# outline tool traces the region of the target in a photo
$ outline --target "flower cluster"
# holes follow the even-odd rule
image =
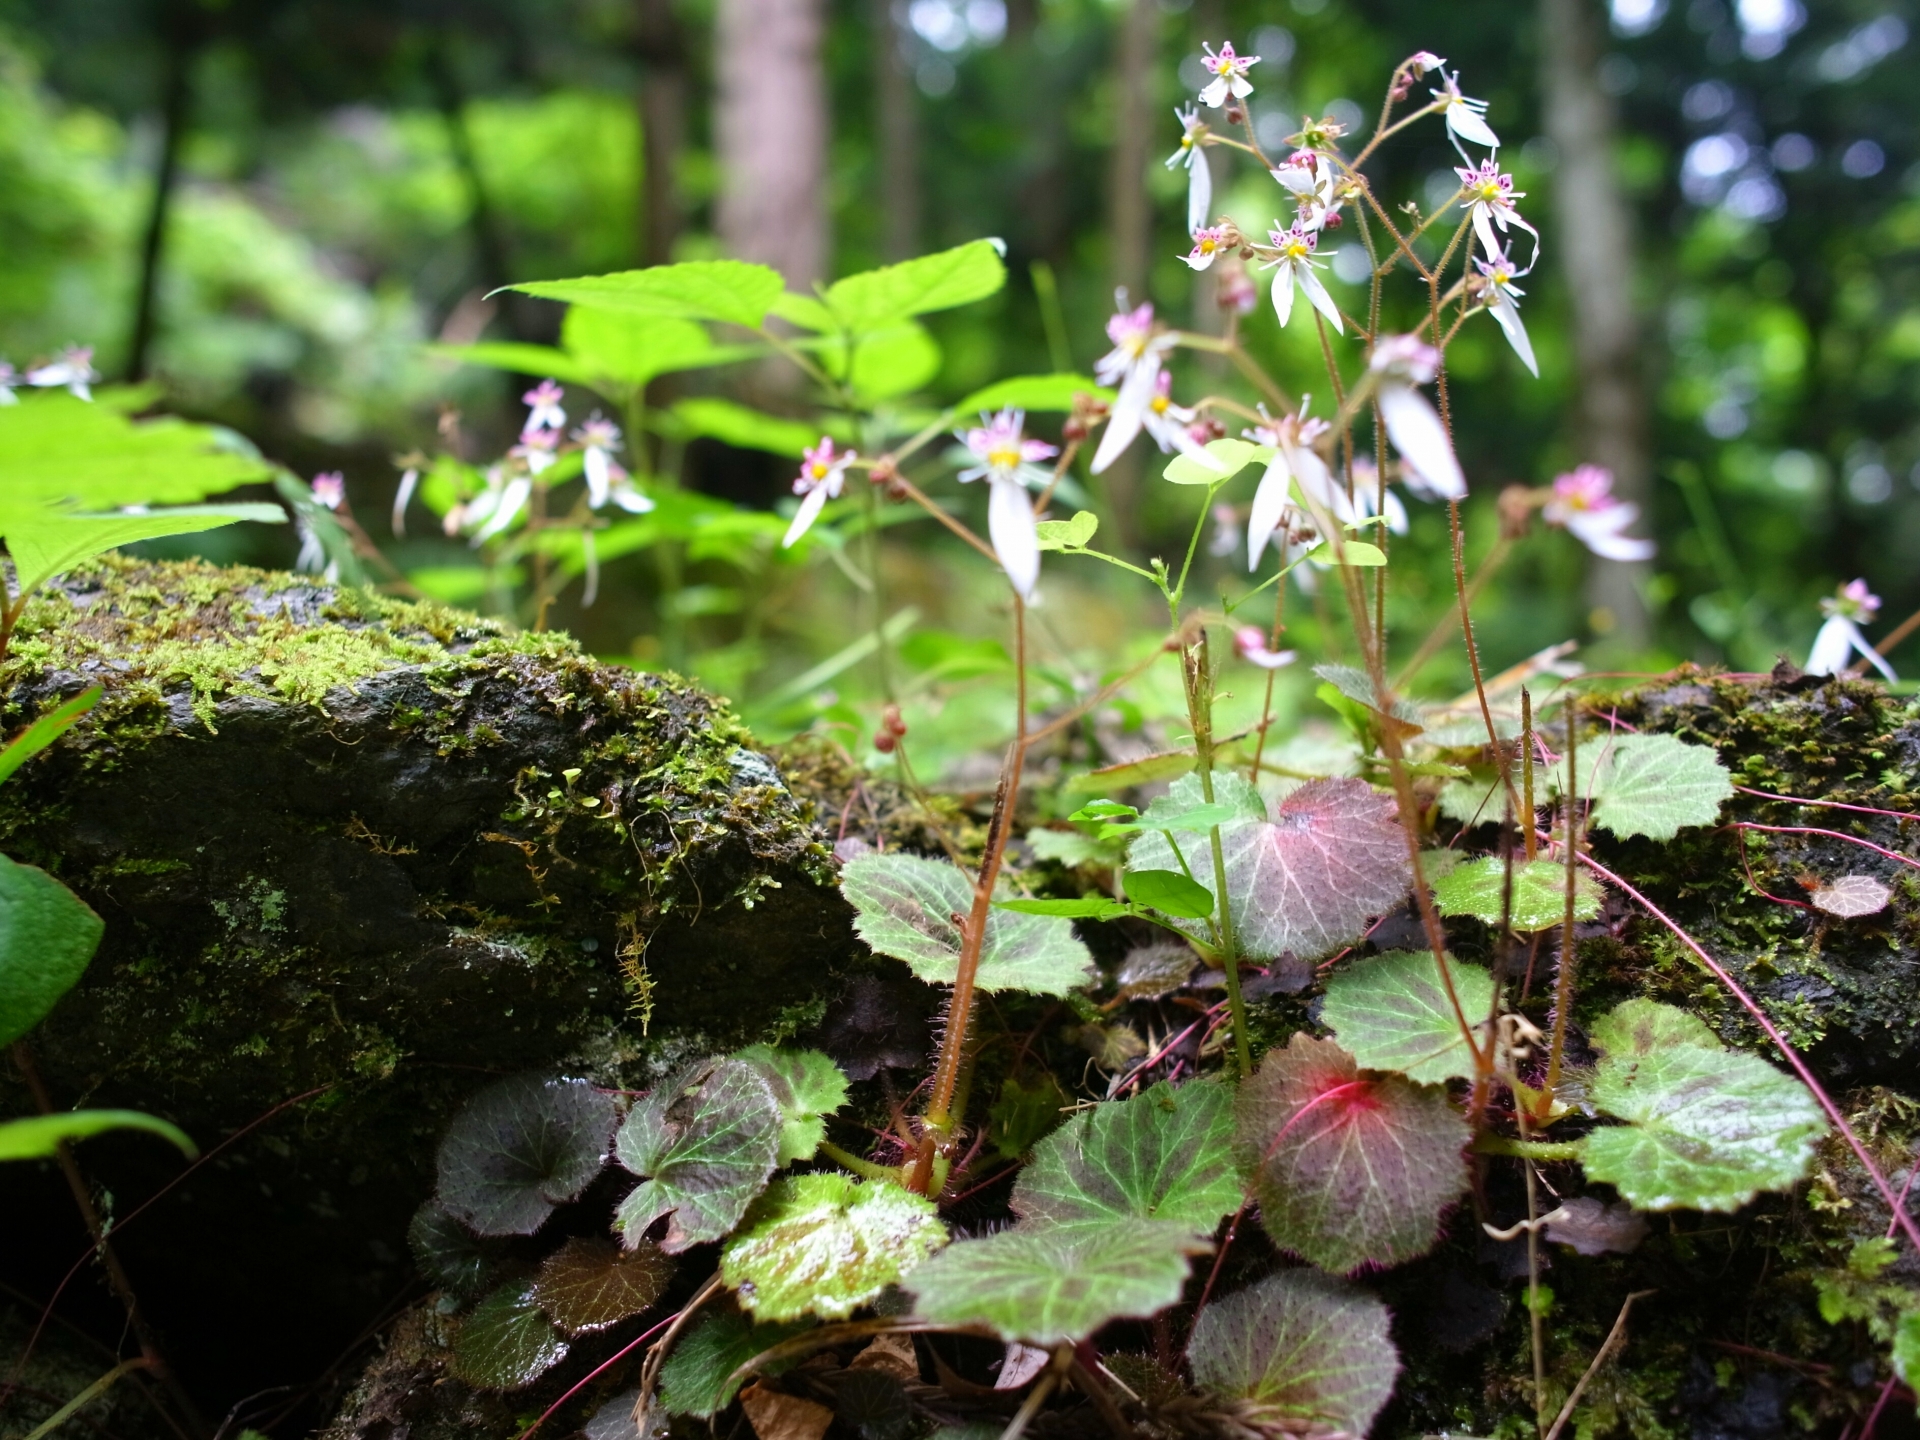
[[[92,347],[67,347],[52,360],[29,369],[22,376],[8,361],[0,360],[0,406],[19,403],[15,391],[22,386],[38,388],[64,388],[76,398],[88,401],[92,399],[91,386],[101,378],[92,365]]]
[[[1841,587],[1836,596],[1822,599],[1820,605],[1826,618],[1817,634],[1805,668],[1809,674],[1838,675],[1845,671],[1856,654],[1875,668],[1889,681],[1897,679],[1896,673],[1859,629],[1860,622],[1872,620],[1883,602],[1870,592],[1864,579],[1855,579]]]
[[[829,499],[838,498],[842,492],[845,472],[859,457],[852,450],[836,453],[832,438],[823,436],[817,445],[804,450],[800,472],[792,484],[794,493],[804,497],[782,541],[782,548],[790,548],[811,528]]]

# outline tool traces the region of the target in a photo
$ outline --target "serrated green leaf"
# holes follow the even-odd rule
[[[1500,823],[1506,812],[1504,793],[1497,772],[1483,768],[1471,768],[1467,778],[1450,782],[1441,788],[1438,799],[1438,809],[1442,815],[1465,826]],[[1536,784],[1543,795],[1545,775],[1536,776]],[[1520,784],[1516,778],[1515,794],[1522,795]]]
[[[1071,520],[1037,522],[1036,529],[1039,548],[1044,551],[1056,551],[1072,548],[1084,548],[1098,529],[1098,517],[1092,512],[1083,510],[1076,513]]]
[[[1388,564],[1386,553],[1373,544],[1353,539],[1345,539],[1337,549],[1331,542],[1323,542],[1310,552],[1308,558],[1323,564],[1356,567],[1379,567]]]
[[[870,331],[911,316],[964,305],[996,293],[1005,284],[1005,267],[995,243],[988,240],[977,240],[954,248],[844,278],[830,286],[823,297],[827,308],[850,332]]]
[[[1363,1265],[1394,1265],[1426,1253],[1438,1238],[1441,1213],[1466,1190],[1469,1128],[1440,1086],[1421,1086],[1398,1075],[1362,1077],[1353,1056],[1334,1043],[1303,1034],[1296,1034],[1285,1049],[1270,1050],[1240,1090],[1236,1105],[1236,1154],[1260,1205],[1262,1222],[1275,1243],[1332,1272],[1347,1273]]]
[[[438,1151],[438,1196],[447,1209],[481,1235],[534,1234],[558,1204],[573,1200],[604,1167],[615,1118],[614,1100],[583,1080],[534,1075],[511,1076],[478,1092],[455,1118]]]
[[[970,913],[974,881],[951,863],[898,854],[863,855],[844,866],[841,876],[842,891],[856,910],[855,931],[876,952],[904,960],[921,979],[948,985],[956,979],[961,941],[960,928],[950,917]],[[1018,990],[1059,996],[1092,980],[1091,958],[1085,946],[1073,935],[1071,921],[1056,916],[1020,914],[997,909],[990,910],[975,983],[984,990]]]
[[[810,1314],[841,1320],[904,1277],[947,1240],[933,1203],[896,1185],[880,1181],[863,1182],[835,1171],[777,1180],[752,1206],[741,1229],[728,1241],[721,1255],[721,1278],[738,1292],[741,1305],[761,1320],[786,1321]]]
[[[1437,1084],[1453,1078],[1473,1078],[1473,1058],[1431,952],[1396,952],[1357,962],[1335,974],[1329,982],[1321,1018],[1363,1069],[1399,1072],[1422,1084]],[[1490,973],[1478,966],[1454,961],[1450,968],[1455,994],[1479,1041],[1483,1041],[1495,991]]]
[[[1239,1207],[1244,1194],[1233,1167],[1232,1091],[1216,1081],[1192,1081],[1176,1089],[1163,1081],[1129,1100],[1103,1103],[1081,1112],[1036,1147],[1031,1164],[1019,1175],[1011,1205],[1025,1224],[1148,1220],[1186,1223],[1200,1236],[1210,1233],[1222,1217]]]
[[[94,685],[39,717],[0,752],[0,781],[7,779],[29,760],[43,751],[93,709],[103,694],[102,686]]]
[[[573,1336],[605,1329],[652,1306],[666,1290],[673,1272],[673,1263],[657,1246],[645,1241],[625,1252],[605,1238],[575,1236],[542,1262],[532,1292],[534,1300],[559,1329]]]
[[[709,1308],[672,1350],[661,1367],[659,1379],[662,1406],[668,1413],[707,1419],[731,1402],[740,1384],[729,1379],[740,1366],[809,1328],[807,1324],[754,1324],[738,1310]],[[786,1366],[772,1363],[758,1373],[776,1376]]]
[[[44,871],[0,856],[0,1045],[8,1045],[33,1029],[80,979],[99,944],[104,922],[70,890]]]
[[[755,1065],[769,1082],[783,1118],[777,1164],[784,1165],[813,1158],[825,1136],[825,1117],[841,1108],[847,1097],[848,1081],[831,1057],[819,1051],[804,1049],[779,1049],[763,1044],[738,1052],[733,1058]]]
[[[1067,781],[1064,788],[1070,793],[1093,793],[1108,792],[1175,778],[1191,772],[1196,762],[1195,752],[1188,750],[1153,753],[1135,760],[1118,763],[1074,776]]]
[[[942,361],[941,349],[926,328],[910,320],[863,333],[853,344],[851,365],[844,376],[856,399],[869,404],[907,394],[926,386],[939,372]]]
[[[1592,823],[1622,838],[1638,835],[1661,841],[1673,839],[1681,828],[1716,823],[1722,803],[1733,795],[1731,777],[1713,749],[1660,734],[1621,734],[1585,737],[1579,747],[1579,793],[1593,800]],[[1565,791],[1565,760],[1556,768],[1556,784]]]
[[[1049,861],[1073,868],[1090,867],[1110,869],[1124,860],[1124,845],[1116,841],[1104,840],[1075,831],[1055,829],[1036,829],[1028,831],[1025,840],[1029,851],[1036,860]]]
[[[1163,471],[1164,478],[1173,483],[1184,485],[1214,485],[1234,476],[1255,458],[1258,447],[1247,441],[1231,438],[1219,438],[1202,447],[1213,463],[1201,460],[1198,456],[1184,452],[1175,456]]]
[[[1030,412],[1068,412],[1073,409],[1075,394],[1085,394],[1101,402],[1112,403],[1116,392],[1085,376],[1068,373],[1009,377],[977,390],[955,404],[953,408],[960,415],[997,411],[1010,407]]]
[[[488,1289],[497,1271],[493,1256],[479,1238],[436,1199],[427,1200],[415,1213],[408,1228],[408,1245],[422,1273],[432,1282],[462,1299],[473,1299]]]
[[[786,292],[779,296],[770,307],[769,313],[800,327],[818,333],[824,333],[838,328],[830,311],[814,296]]]
[[[16,567],[16,594],[24,594],[75,565],[123,545],[175,535],[197,533],[246,521],[284,525],[287,513],[275,504],[247,504],[182,506],[134,514],[53,514],[7,526],[6,545]]]
[[[1314,667],[1314,674],[1332,685],[1347,699],[1375,714],[1380,713],[1376,700],[1378,694],[1367,672],[1354,666],[1335,663],[1325,663]],[[1391,712],[1393,717],[1407,725],[1419,728],[1425,717],[1419,707],[1404,699],[1395,699]]]
[[[1400,1368],[1398,1353],[1390,1337],[1390,1314],[1379,1299],[1346,1282],[1308,1269],[1282,1272],[1210,1305],[1196,1321],[1188,1351],[1197,1387],[1221,1399],[1252,1402],[1264,1414],[1290,1422],[1285,1430],[1364,1436],[1390,1397]]]
[[[1394,801],[1358,779],[1339,778],[1306,782],[1279,802],[1271,819],[1246,819],[1220,829],[1234,929],[1244,957],[1270,960],[1289,950],[1304,960],[1314,960],[1356,940],[1369,920],[1403,901],[1411,886],[1411,868]],[[1129,849],[1129,870],[1179,869],[1173,850],[1157,831],[1144,831]],[[1196,805],[1203,799],[1197,775],[1177,780],[1167,796],[1169,804]],[[1210,854],[1201,847],[1188,857],[1195,880],[1211,893],[1214,879]],[[1225,776],[1216,776],[1216,796],[1233,803]],[[1182,927],[1198,937],[1201,927],[1190,921]]]
[[[780,276],[767,266],[735,260],[705,260],[596,276],[524,283],[506,287],[532,296],[634,315],[720,321],[756,329],[784,291]]]
[[[768,1080],[758,1067],[742,1060],[714,1060],[692,1065],[658,1087],[631,1111],[616,1137],[615,1155],[623,1166],[646,1180],[619,1205],[614,1226],[633,1245],[660,1216],[670,1216],[662,1249],[676,1254],[696,1244],[721,1239],[736,1226],[775,1168],[786,1120]]]
[[[1178,871],[1170,870],[1129,870],[1123,874],[1123,883],[1129,900],[1177,918],[1204,919],[1214,912],[1214,898],[1210,890]]]
[[[85,1139],[108,1131],[126,1129],[143,1130],[170,1141],[191,1160],[200,1153],[190,1138],[175,1125],[152,1115],[130,1110],[104,1109],[61,1112],[0,1122],[0,1161],[46,1158],[57,1154],[59,1143]]]
[[[561,326],[562,345],[598,389],[640,389],[660,375],[713,363],[718,349],[704,327],[692,320],[666,316],[639,315],[585,304],[570,305]]]
[[[985,1325],[1007,1340],[1048,1347],[1089,1337],[1112,1319],[1147,1317],[1179,1300],[1189,1269],[1189,1256],[1207,1251],[1188,1225],[1176,1222],[1132,1221],[1021,1226],[984,1238],[958,1241],[917,1267],[904,1286],[916,1295],[916,1315],[940,1325]]]
[[[1911,1386],[1920,1376],[1920,1310],[1909,1309],[1900,1314],[1895,1323],[1891,1352],[1891,1361],[1895,1372],[1903,1382]]]
[[[1552,860],[1513,863],[1508,925],[1517,932],[1533,932],[1562,924],[1565,916],[1567,868]],[[1507,867],[1499,857],[1485,857],[1463,865],[1432,882],[1435,901],[1443,915],[1469,915],[1493,926],[1501,922]],[[1601,892],[1596,881],[1577,869],[1574,875],[1574,919],[1591,920],[1600,913]]]
[[[1032,1085],[1023,1084],[1016,1076],[1007,1079],[989,1112],[990,1132],[995,1149],[1003,1159],[1017,1160],[1025,1156],[1035,1144],[1062,1124],[1062,1112],[1069,1107],[1070,1102],[1052,1075],[1044,1070]]]
[[[555,1330],[535,1302],[532,1282],[517,1282],[499,1288],[480,1301],[460,1323],[451,1342],[450,1370],[457,1378],[477,1388],[509,1392],[526,1387],[567,1355],[569,1343]]]
[[[994,908],[1021,914],[1106,920],[1120,918],[1131,913],[1128,906],[1101,896],[1089,896],[1070,899],[1027,899],[995,902]]]
[[[1650,1000],[1629,1001],[1594,1029],[1594,1041],[1606,1051],[1588,1090],[1588,1100],[1599,1110],[1629,1123],[1595,1130],[1584,1142],[1583,1164],[1589,1177],[1611,1184],[1637,1209],[1655,1211],[1682,1208],[1715,1211],[1736,1210],[1762,1191],[1786,1190],[1806,1176],[1827,1126],[1822,1111],[1806,1087],[1758,1057],[1686,1039],[1705,1029],[1693,1016]]]

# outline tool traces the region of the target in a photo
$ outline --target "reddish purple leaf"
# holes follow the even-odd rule
[[[1271,1050],[1241,1089],[1236,1106],[1236,1143],[1241,1171],[1250,1175],[1263,1223],[1277,1244],[1332,1272],[1346,1273],[1368,1264],[1393,1265],[1419,1256],[1438,1239],[1440,1213],[1466,1189],[1469,1128],[1442,1087],[1417,1085],[1400,1075],[1360,1071],[1353,1057],[1337,1044],[1300,1033],[1282,1050]]]

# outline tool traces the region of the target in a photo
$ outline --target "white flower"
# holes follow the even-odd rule
[[[547,429],[558,431],[564,428],[567,415],[559,403],[565,391],[551,378],[544,380],[532,390],[523,395],[523,402],[531,408],[523,429],[523,433]]]
[[[1189,175],[1187,231],[1191,234],[1206,226],[1211,206],[1212,182],[1210,167],[1199,141],[1208,128],[1199,118],[1198,106],[1190,105],[1184,110],[1177,108],[1174,113],[1184,128],[1179,147],[1165,162],[1168,169],[1184,164]]]
[[[1343,332],[1343,324],[1337,306],[1314,271],[1317,263],[1312,259],[1318,240],[1317,232],[1298,220],[1286,230],[1270,229],[1270,242],[1276,256],[1261,268],[1275,268],[1272,286],[1272,299],[1276,315],[1284,328],[1290,321],[1296,284],[1314,306],[1339,332]]]
[[[1318,233],[1337,214],[1343,202],[1338,193],[1337,179],[1332,166],[1314,150],[1296,150],[1285,162],[1270,171],[1273,178],[1293,195],[1298,204],[1296,227]]]
[[[1252,87],[1245,78],[1248,68],[1260,61],[1260,56],[1239,57],[1230,42],[1224,42],[1216,55],[1210,44],[1203,43],[1204,58],[1202,63],[1215,78],[1199,93],[1200,102],[1212,108],[1220,108],[1230,95],[1236,99],[1242,99],[1252,93]]]
[[[1410,476],[1410,483],[1418,483],[1450,501],[1465,497],[1466,484],[1443,421],[1415,386],[1430,382],[1438,371],[1439,353],[1413,335],[1385,337],[1375,349],[1370,365],[1378,377],[1377,402],[1387,434]]]
[[[1492,262],[1475,259],[1475,263],[1485,280],[1482,296],[1486,307],[1500,326],[1514,351],[1535,377],[1539,375],[1537,362],[1515,298],[1526,294],[1512,283],[1518,273],[1504,250],[1495,250]]]
[[[1103,385],[1117,386],[1118,392],[1090,468],[1094,475],[1104,472],[1141,431],[1145,410],[1153,400],[1165,353],[1174,346],[1173,336],[1157,331],[1152,303],[1145,303],[1130,311],[1126,309],[1124,291],[1115,296],[1120,309],[1107,323],[1107,332],[1114,348],[1096,363],[1096,376]]]
[[[1836,597],[1823,599],[1820,604],[1827,617],[1816,637],[1805,669],[1810,674],[1838,675],[1844,672],[1855,653],[1870,663],[1889,681],[1897,679],[1895,672],[1860,632],[1858,621],[1872,619],[1881,606],[1880,598],[1870,593],[1864,579],[1857,579],[1843,586]]]
[[[588,488],[590,508],[599,510],[612,498],[614,481],[627,479],[627,472],[612,457],[622,446],[622,432],[613,422],[603,418],[596,410],[585,424],[573,433],[573,437],[581,446],[583,474]]]
[[[1656,549],[1652,541],[1626,536],[1621,533],[1638,518],[1638,507],[1612,495],[1613,476],[1607,469],[1586,463],[1554,479],[1551,497],[1542,509],[1543,519],[1550,525],[1566,528],[1595,555],[1619,561],[1639,561],[1651,558]]]
[[[1405,66],[1416,76],[1421,76],[1428,72],[1440,70],[1445,64],[1445,59],[1423,50],[1416,53],[1405,62]]]
[[[1402,501],[1392,488],[1381,486],[1375,461],[1365,456],[1356,456],[1352,463],[1352,495],[1355,512],[1355,523],[1384,512],[1387,527],[1393,534],[1404,535],[1409,531],[1409,517]],[[1346,491],[1336,490],[1344,499]]]
[[[817,446],[805,449],[800,473],[793,483],[793,492],[804,497],[782,541],[782,548],[791,547],[814,523],[829,498],[838,498],[843,491],[845,471],[858,458],[855,451],[836,453],[831,438],[823,436]]]
[[[330,511],[337,510],[345,499],[344,478],[342,471],[320,473],[313,478],[310,486],[311,496],[315,503]]]
[[[522,462],[529,474],[537,477],[554,464],[557,458],[557,449],[560,439],[560,431],[556,429],[537,429],[530,426],[522,431],[521,443],[509,450],[509,456]]]
[[[1010,581],[1023,600],[1031,601],[1039,573],[1040,557],[1033,508],[1026,489],[1029,484],[1046,484],[1052,476],[1037,463],[1057,454],[1056,446],[1023,436],[1024,411],[1008,408],[992,416],[982,415],[983,425],[969,430],[963,438],[968,449],[981,463],[960,471],[957,478],[964,483],[985,477],[989,484],[989,531],[993,548]]]
[[[1526,231],[1534,238],[1534,255],[1523,273],[1531,270],[1538,257],[1539,232],[1520,216],[1513,202],[1527,193],[1514,191],[1512,174],[1502,173],[1495,157],[1487,157],[1476,167],[1455,167],[1467,193],[1462,203],[1466,205],[1476,234],[1489,258],[1504,252],[1494,235],[1495,224],[1504,233],[1513,225]]]
[[[1266,634],[1258,626],[1246,625],[1236,629],[1234,639],[1236,649],[1243,658],[1263,669],[1274,670],[1290,664],[1297,657],[1293,650],[1275,651],[1268,649]]]
[[[13,390],[22,382],[20,377],[9,362],[0,359],[0,405],[7,405],[19,403]]]
[[[396,538],[404,538],[406,534],[405,517],[406,511],[417,488],[420,476],[417,468],[409,467],[404,471],[396,491],[391,518],[392,531]]]
[[[28,371],[24,377],[27,384],[43,388],[65,387],[73,396],[82,400],[92,400],[90,385],[100,377],[91,364],[92,347],[67,347],[51,362]]]
[[[1197,417],[1192,408],[1173,405],[1170,394],[1172,379],[1170,372],[1162,371],[1157,378],[1154,393],[1141,414],[1141,422],[1163,453],[1178,451],[1193,458],[1210,469],[1222,470],[1222,466],[1194,436],[1190,428]]]
[[[1499,138],[1483,118],[1488,102],[1463,96],[1458,88],[1457,76],[1442,72],[1443,88],[1430,91],[1435,100],[1443,102],[1445,122],[1456,147],[1464,160],[1468,158],[1458,142],[1462,139],[1497,150],[1500,144]]]
[[[1206,271],[1221,254],[1232,248],[1228,241],[1226,227],[1204,227],[1193,232],[1193,246],[1189,253],[1182,258],[1195,271]]]
[[[1305,518],[1293,502],[1293,487],[1297,484],[1304,500],[1324,513],[1337,513],[1336,507],[1345,502],[1344,492],[1338,495],[1325,463],[1311,446],[1330,428],[1325,421],[1306,418],[1307,401],[1303,399],[1301,411],[1247,431],[1248,436],[1275,449],[1254,495],[1248,522],[1247,539],[1249,572],[1256,570],[1269,542],[1278,531],[1290,537]],[[1283,564],[1295,557],[1289,552],[1282,555]]]

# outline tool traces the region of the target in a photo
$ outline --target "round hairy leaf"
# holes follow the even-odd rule
[[[1087,1338],[1113,1319],[1147,1317],[1179,1300],[1189,1269],[1189,1256],[1208,1250],[1186,1224],[1146,1221],[1021,1225],[988,1237],[957,1242],[919,1266],[904,1283],[917,1296],[916,1315],[940,1325],[987,1325],[1003,1338],[1045,1347]]]
[[[1277,1244],[1330,1271],[1345,1273],[1365,1264],[1392,1265],[1425,1253],[1437,1239],[1441,1212],[1466,1189],[1468,1127],[1440,1087],[1422,1086],[1396,1075],[1362,1077],[1352,1056],[1337,1044],[1300,1033],[1282,1050],[1271,1050],[1241,1088],[1236,1105],[1236,1147],[1243,1172],[1249,1173],[1266,1229]]]
[[[1663,734],[1619,734],[1588,737],[1579,745],[1578,792],[1593,801],[1592,822],[1622,838],[1638,835],[1661,841],[1673,839],[1681,827],[1714,824],[1722,803],[1733,795],[1731,777],[1711,747],[1689,743]],[[1564,788],[1564,761],[1556,777]]]
[[[1188,1353],[1197,1386],[1222,1399],[1251,1401],[1280,1418],[1363,1437],[1391,1395],[1399,1369],[1398,1354],[1389,1336],[1390,1317],[1387,1308],[1370,1294],[1342,1280],[1304,1268],[1279,1273],[1207,1307],[1195,1324]]]
[[[1127,952],[1114,975],[1115,992],[1123,999],[1156,999],[1184,985],[1193,972],[1197,958],[1189,946],[1177,938],[1166,936]]]
[[[856,910],[855,930],[874,952],[904,960],[922,980],[951,985],[957,976],[962,933],[952,917],[971,912],[974,880],[951,863],[892,853],[864,855],[848,863],[840,874],[843,893]],[[1094,978],[1088,950],[1074,935],[1070,918],[1018,913],[997,908],[990,910],[975,983],[985,991],[1018,990],[1058,996],[1089,983]]]
[[[1154,1220],[1182,1222],[1200,1234],[1210,1233],[1222,1216],[1239,1207],[1243,1194],[1232,1163],[1232,1095],[1224,1084],[1196,1080],[1176,1089],[1162,1081],[1130,1100],[1103,1103],[1083,1111],[1036,1146],[1031,1164],[1020,1174],[1011,1204],[1026,1223],[1052,1222]]]
[[[1287,951],[1312,961],[1358,938],[1367,920],[1399,904],[1410,891],[1411,869],[1394,802],[1357,778],[1311,780],[1282,799],[1269,820],[1244,820],[1220,827],[1234,927],[1244,956],[1272,960]],[[1157,832],[1142,833],[1128,852],[1130,870],[1179,869],[1169,841]],[[1181,845],[1195,879],[1212,893],[1213,869],[1205,841],[1195,838]],[[1182,803],[1201,803],[1197,776],[1176,781],[1168,799]],[[1197,923],[1186,926],[1197,935]]]
[[[556,1205],[574,1199],[603,1168],[616,1116],[614,1101],[583,1080],[523,1074],[502,1080],[476,1094],[454,1120],[438,1151],[438,1196],[445,1207],[481,1235],[531,1234],[539,1228]]]
[[[880,1369],[849,1370],[840,1380],[833,1397],[836,1417],[864,1440],[903,1440],[914,1419],[913,1407],[899,1378]]]
[[[1321,1018],[1364,1069],[1401,1072],[1417,1082],[1432,1084],[1455,1078],[1471,1078],[1474,1072],[1473,1058],[1431,952],[1396,952],[1355,963],[1330,978]],[[1449,967],[1455,993],[1479,1043],[1483,1043],[1494,996],[1493,980],[1486,969],[1455,961]]]
[[[0,1045],[11,1044],[36,1026],[80,977],[96,950],[104,927],[101,919],[63,884],[40,869],[0,857]]]
[[[1589,1177],[1610,1183],[1638,1210],[1735,1210],[1764,1190],[1786,1190],[1805,1176],[1827,1126],[1821,1109],[1804,1085],[1755,1056],[1725,1050],[1695,1017],[1649,1000],[1629,1001],[1593,1028],[1594,1043],[1605,1052],[1587,1094],[1594,1107],[1629,1124],[1596,1130],[1585,1141],[1583,1163]]]
[[[459,1297],[471,1299],[484,1291],[493,1276],[494,1262],[479,1238],[437,1200],[429,1200],[415,1213],[408,1230],[409,1245],[420,1268],[429,1279]]]
[[[754,1065],[768,1081],[784,1118],[776,1163],[784,1165],[813,1158],[825,1136],[825,1116],[838,1110],[846,1101],[848,1079],[829,1056],[816,1050],[778,1049],[762,1043],[737,1053],[733,1058]]]
[[[1865,875],[1849,874],[1814,888],[1809,895],[1810,902],[1818,909],[1842,918],[1854,918],[1876,913],[1886,908],[1892,898],[1892,890],[1881,881]]]
[[[619,1131],[614,1152],[623,1166],[646,1179],[621,1203],[614,1222],[631,1246],[637,1244],[647,1228],[662,1215],[671,1216],[661,1248],[672,1254],[725,1236],[737,1224],[776,1166],[785,1119],[768,1080],[758,1066],[739,1060],[713,1060],[690,1067],[663,1084],[633,1109]]]
[[[753,1206],[739,1232],[728,1242],[722,1254],[721,1275],[738,1292],[741,1305],[761,1320],[791,1320],[810,1313],[841,1320],[907,1274],[947,1239],[933,1203],[888,1182],[863,1182],[838,1172],[827,1172],[777,1180]]]
[[[1565,916],[1567,868],[1553,861],[1543,859],[1513,864],[1508,916],[1511,930],[1530,933],[1564,923]],[[1433,879],[1434,900],[1443,914],[1471,916],[1493,926],[1501,921],[1507,868],[1499,857],[1486,857],[1457,867],[1451,873]],[[1585,872],[1575,871],[1574,919],[1591,920],[1600,913],[1600,888]]]
[[[600,1237],[573,1237],[542,1263],[532,1291],[535,1300],[555,1324],[570,1335],[605,1329],[650,1307],[664,1291],[673,1272],[673,1262],[656,1246],[644,1240],[627,1253]]]
[[[810,1327],[803,1325],[765,1324],[757,1326],[737,1310],[709,1308],[674,1347],[661,1367],[659,1378],[662,1408],[668,1413],[707,1419],[731,1402],[740,1385],[729,1379],[740,1366]],[[758,1373],[767,1376],[777,1375],[787,1366],[771,1363]]]
[[[569,1346],[542,1314],[530,1283],[520,1282],[501,1287],[480,1301],[460,1323],[452,1338],[450,1367],[455,1377],[477,1388],[508,1391],[524,1388],[566,1356]]]
[[[601,1405],[587,1421],[584,1430],[587,1440],[644,1440],[633,1417],[640,1393],[637,1387],[623,1392]],[[647,1440],[663,1440],[670,1429],[666,1412],[659,1405],[650,1408]]]

